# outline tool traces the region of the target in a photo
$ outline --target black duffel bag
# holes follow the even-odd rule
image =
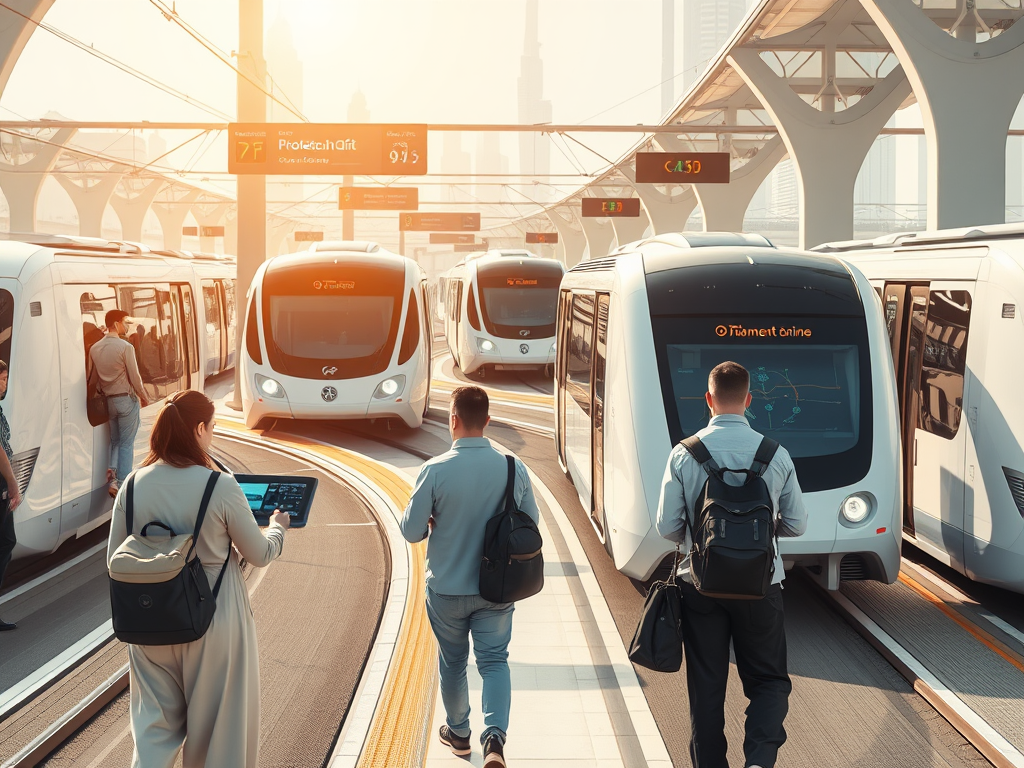
[[[515,602],[535,595],[543,589],[544,580],[542,548],[542,539],[537,523],[527,514],[520,511],[515,505],[514,490],[516,471],[515,458],[507,455],[508,476],[503,510],[487,522],[480,570],[479,587],[480,595],[489,602],[502,603]]]
[[[143,645],[169,645],[193,642],[203,637],[212,622],[216,608],[216,598],[230,558],[230,550],[212,591],[205,570],[195,550],[213,491],[220,473],[213,470],[206,486],[192,535],[177,535],[163,522],[149,522],[138,535],[133,534],[134,514],[133,502],[134,474],[129,478],[125,494],[126,538],[112,556],[109,569],[112,622],[115,636],[124,643]],[[151,525],[166,530],[171,536],[146,536]]]
[[[679,559],[678,547],[669,580],[656,582],[651,586],[642,609],[640,620],[629,648],[628,656],[632,662],[652,670],[662,672],[677,672],[681,667],[683,656],[683,648],[681,592],[676,575]]]

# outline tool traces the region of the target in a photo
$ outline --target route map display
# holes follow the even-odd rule
[[[795,457],[828,455],[845,452],[857,443],[860,401],[858,351],[855,345],[809,345],[797,347],[778,345],[679,345],[667,347],[672,386],[683,433],[691,435],[708,425],[710,413],[704,397],[709,373],[714,366],[726,360],[738,362],[750,371],[752,402],[745,415],[754,429],[779,441]]]

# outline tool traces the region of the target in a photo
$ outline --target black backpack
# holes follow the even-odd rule
[[[169,645],[193,642],[203,637],[212,622],[216,608],[216,598],[230,558],[230,550],[212,591],[205,570],[195,551],[210,500],[220,473],[213,470],[207,483],[192,534],[177,535],[164,523],[153,521],[143,527],[139,535],[133,534],[134,514],[133,502],[134,474],[128,481],[125,498],[126,529],[128,536],[111,557],[109,572],[112,621],[115,636],[124,643],[144,645]],[[152,526],[164,528],[171,536],[147,537],[147,530]]]
[[[514,489],[516,472],[515,459],[507,455],[508,476],[503,510],[489,520],[486,525],[482,560],[480,568],[479,589],[481,597],[491,602],[500,603],[515,602],[532,596],[540,592],[544,583],[544,566],[542,552],[542,538],[537,524],[530,516],[515,508]]]
[[[681,445],[700,463],[708,478],[698,498],[692,521],[688,520],[692,542],[690,568],[694,586],[701,593],[710,597],[734,599],[760,599],[766,595],[774,572],[776,545],[776,510],[762,475],[771,462],[779,446],[778,442],[763,436],[750,469],[721,469],[697,436],[682,440]],[[738,486],[727,484],[723,478],[726,472],[748,475],[745,484]]]

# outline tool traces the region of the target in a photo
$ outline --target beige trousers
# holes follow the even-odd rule
[[[178,753],[183,750],[183,768],[256,768],[258,760],[260,691],[256,629],[236,553],[232,553],[218,597],[215,618],[204,637],[193,643],[165,646],[129,646],[131,729],[135,744],[133,768],[173,768]],[[217,573],[207,567],[211,588]]]

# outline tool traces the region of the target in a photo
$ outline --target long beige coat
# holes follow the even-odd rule
[[[192,643],[166,646],[129,645],[131,728],[135,744],[133,768],[171,768],[183,746],[183,768],[256,768],[258,755],[260,690],[256,632],[252,611],[239,565],[238,552],[254,566],[266,566],[281,554],[285,529],[274,523],[264,532],[258,527],[238,483],[226,475],[218,478],[196,549],[212,588],[226,557],[230,557],[218,598],[214,620],[204,637]],[[210,470],[198,466],[182,469],[160,463],[137,470],[134,493],[134,532],[153,519],[169,525],[176,534],[192,532]],[[127,538],[124,506],[125,482],[115,500],[108,549],[108,565],[113,552]]]

